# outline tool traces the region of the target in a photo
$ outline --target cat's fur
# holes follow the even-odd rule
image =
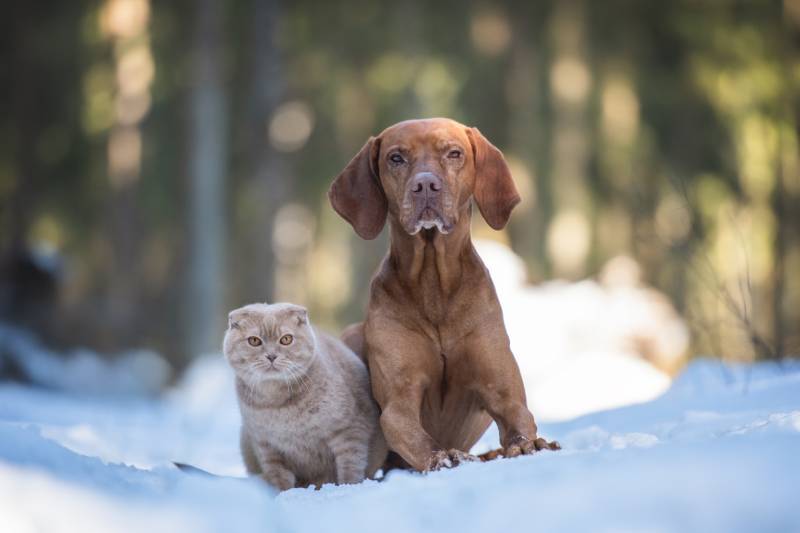
[[[328,483],[356,483],[374,475],[386,458],[387,448],[378,421],[378,408],[371,395],[368,371],[361,359],[340,341],[312,327],[305,308],[291,304],[252,304],[231,312],[224,342],[224,352],[236,375],[236,386],[242,418],[241,449],[247,472],[259,475],[278,490]],[[294,338],[290,344],[282,345],[279,340],[288,334]],[[261,340],[261,345],[252,346],[248,340],[251,336]],[[273,363],[267,358],[276,355]]]

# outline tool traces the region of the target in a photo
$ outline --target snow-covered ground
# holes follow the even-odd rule
[[[561,441],[562,451],[465,466],[426,475],[394,471],[383,482],[369,481],[356,486],[327,486],[318,491],[296,489],[277,495],[257,480],[245,480],[238,449],[239,418],[231,372],[219,353],[198,359],[175,387],[160,393],[169,371],[156,354],[136,351],[108,361],[83,350],[61,357],[42,346],[34,336],[0,325],[0,373],[22,374],[40,387],[0,382],[0,533],[55,532],[267,532],[372,531],[391,532],[596,531],[800,531],[800,362],[729,367],[710,359],[695,360],[673,381],[665,370],[680,364],[687,348],[687,328],[662,296],[638,283],[629,261],[611,266],[602,281],[527,285],[523,263],[506,246],[484,241],[477,246],[493,276],[514,349],[542,435]],[[192,464],[223,477],[186,474],[173,466],[174,461]],[[479,453],[498,446],[494,425],[473,450]]]
[[[800,363],[723,367],[718,361],[700,360],[692,363],[665,394],[652,402],[593,414],[565,422],[540,424],[543,435],[561,440],[563,451],[462,467],[426,475],[393,471],[386,481],[341,487],[327,486],[318,491],[297,489],[276,495],[256,481],[185,474],[171,466],[172,461],[188,462],[224,476],[242,476],[237,447],[238,417],[229,370],[218,355],[200,359],[177,387],[162,397],[115,397],[53,391],[0,383],[0,530],[4,532],[64,531],[97,532],[126,531],[168,532],[239,531],[414,531],[800,531]],[[497,436],[491,430],[481,445],[487,448]]]

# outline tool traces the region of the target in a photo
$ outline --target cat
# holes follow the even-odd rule
[[[339,340],[312,327],[305,307],[287,303],[251,304],[231,312],[224,342],[224,353],[236,376],[236,388],[242,419],[240,442],[243,459],[249,474],[257,475],[280,491],[296,487],[320,486],[326,483],[353,484],[373,476],[383,463],[388,451],[379,423],[378,407],[371,394],[368,370],[363,361]]]

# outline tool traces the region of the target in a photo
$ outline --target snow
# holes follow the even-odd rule
[[[800,476],[800,363],[723,366],[718,360],[693,361],[667,392],[651,402],[595,413],[564,422],[539,424],[542,434],[561,440],[563,451],[460,467],[426,475],[392,471],[386,481],[341,487],[327,486],[318,491],[296,489],[277,495],[256,480],[186,474],[172,467],[172,461],[187,462],[224,476],[243,476],[237,448],[238,420],[231,374],[219,354],[200,358],[176,387],[160,397],[111,397],[41,389],[7,383],[0,384],[0,522],[3,531],[154,531],[350,531],[380,527],[381,531],[496,531],[508,528],[554,531],[710,531],[787,531],[800,529],[800,510],[797,500]],[[489,446],[497,431],[490,431],[482,445]]]
[[[132,350],[110,359],[103,359],[93,352],[83,349],[74,350],[67,355],[58,354],[47,348],[33,335],[16,327],[0,324],[0,376],[7,365],[20,370],[28,380],[50,388],[85,393],[131,395],[152,394],[161,390],[170,376],[170,366],[156,353],[146,350]]]

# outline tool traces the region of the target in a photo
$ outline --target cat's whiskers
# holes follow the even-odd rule
[[[307,392],[308,388],[303,387],[304,383],[302,380],[303,376],[299,370],[299,365],[290,361],[289,360],[288,365],[285,369],[288,374],[289,374],[289,378],[293,383],[297,383],[303,392]]]
[[[257,360],[255,363],[252,363],[246,368],[247,372],[247,382],[248,388],[247,393],[249,398],[253,401],[255,394],[258,380],[253,378],[257,377],[260,372],[259,363]]]
[[[307,375],[307,372],[298,364],[290,361],[290,366],[289,368],[298,384],[302,389],[306,393],[311,390],[310,379]]]
[[[289,379],[294,383],[296,379],[295,363],[291,361],[287,360],[284,365],[283,370],[287,375],[288,379]]]
[[[252,369],[248,368],[244,368],[244,375],[242,376],[242,380],[245,384],[244,394],[245,394],[248,400],[253,400],[254,386],[254,379],[252,379],[255,373]]]
[[[291,379],[291,372],[289,371],[289,367],[277,367],[283,376],[283,380],[287,387],[287,392],[291,399],[294,395],[294,390],[292,386]]]
[[[290,383],[288,374],[287,376],[285,373],[282,380],[286,387],[287,393],[290,400],[293,396],[293,390]]]

